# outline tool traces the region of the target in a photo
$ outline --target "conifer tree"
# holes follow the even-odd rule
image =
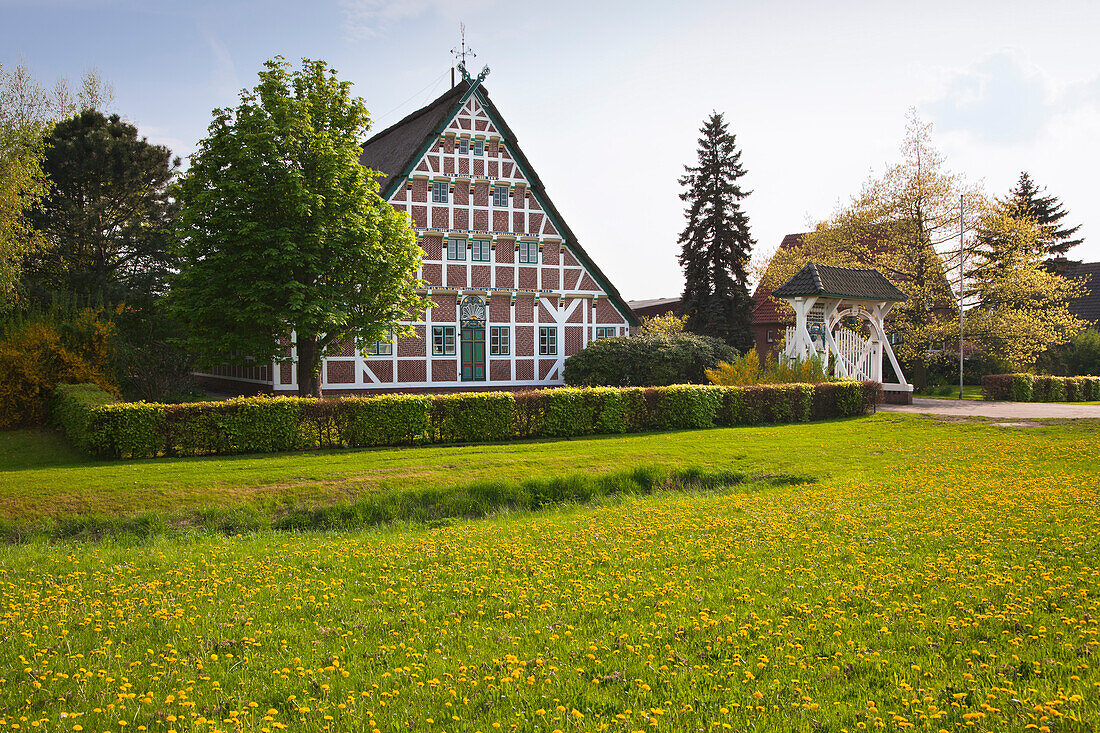
[[[1046,189],[1040,189],[1025,170],[1020,176],[1016,188],[1011,191],[1008,203],[1013,207],[1015,217],[1029,217],[1044,230],[1039,243],[1047,258],[1064,257],[1069,249],[1082,243],[1084,238],[1073,238],[1080,226],[1066,227],[1061,224],[1062,220],[1068,213],[1055,195],[1042,195]]]
[[[753,343],[750,325],[751,301],[747,285],[747,271],[753,240],[750,235],[748,218],[741,208],[740,201],[751,193],[742,189],[738,181],[745,173],[734,135],[729,132],[722,114],[712,113],[700,131],[697,166],[685,166],[686,174],[678,180],[685,190],[679,197],[688,203],[685,213],[687,223],[677,242],[683,246],[678,260],[685,272],[685,286],[682,298],[682,312],[687,318],[687,329],[693,332],[718,338],[741,352],[747,351]]]

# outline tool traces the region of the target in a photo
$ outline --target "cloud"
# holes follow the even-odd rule
[[[344,31],[350,38],[361,40],[378,36],[395,23],[425,15],[441,16],[445,19],[455,21],[469,14],[481,11],[495,4],[497,0],[341,0],[340,4],[344,22]]]
[[[1038,139],[1056,118],[1097,104],[1100,100],[1100,77],[1059,90],[1051,80],[1039,70],[1025,67],[1013,54],[1002,52],[987,58],[971,69],[954,74],[940,97],[922,105],[922,109],[936,122],[938,129],[947,132],[963,132],[993,144],[1012,144],[1031,143]]]

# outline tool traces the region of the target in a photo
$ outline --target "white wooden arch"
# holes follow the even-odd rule
[[[801,361],[816,357],[831,365],[838,376],[881,383],[888,402],[912,402],[912,386],[907,383],[885,331],[885,320],[895,303],[906,300],[906,295],[877,270],[826,265],[809,262],[789,281],[772,291],[772,296],[786,299],[795,313],[795,325],[787,329],[784,359]],[[845,316],[857,316],[868,323],[869,337],[843,326]],[[884,382],[883,355],[889,360],[898,381]]]

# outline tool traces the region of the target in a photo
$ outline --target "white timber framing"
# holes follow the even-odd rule
[[[848,299],[822,295],[791,297],[787,299],[795,313],[795,325],[787,328],[784,357],[790,360],[802,361],[815,357],[834,364],[838,376],[863,381],[881,382],[885,391],[911,392],[913,388],[906,380],[885,330],[885,320],[894,302]],[[843,326],[844,320],[849,317],[860,318],[868,324],[869,339]],[[883,355],[888,358],[898,382],[884,383]],[[820,340],[816,341],[811,333],[811,314],[815,309],[822,318],[813,320],[821,324]]]
[[[531,387],[563,384],[567,325],[581,328],[581,348],[593,340],[596,327],[612,328],[617,336],[628,333],[630,317],[599,285],[598,277],[584,266],[585,260],[561,234],[561,223],[554,221],[546,202],[533,190],[532,179],[503,138],[501,128],[476,88],[389,198],[391,205],[411,213],[413,205],[426,207],[425,226],[413,227],[420,241],[429,236],[441,237],[440,257],[424,257],[417,275],[422,278],[426,268],[438,269],[442,282],[431,282],[422,292],[440,304],[442,298],[454,298],[456,303],[465,295],[477,295],[487,302],[497,298],[509,298],[510,321],[492,320],[493,309],[487,307],[485,330],[486,380],[473,382],[461,380],[461,324],[457,305],[454,318],[440,319],[437,308],[430,308],[417,320],[402,324],[423,327],[425,339],[415,354],[402,355],[396,339],[390,355],[378,356],[363,353],[364,344],[356,344],[354,357],[326,356],[321,368],[321,386],[324,391],[356,390],[455,389],[474,387]],[[432,357],[432,326],[454,326],[457,353],[446,357]],[[509,354],[496,356],[490,354],[491,326],[509,326]],[[539,327],[551,325],[557,329],[557,353],[552,357],[539,355]],[[354,382],[329,383],[328,364],[337,362],[353,362]],[[401,362],[426,362],[424,381],[398,382]],[[297,391],[297,369],[292,370],[293,381],[283,384],[277,362],[273,367],[273,389],[277,392]],[[517,328],[532,328],[532,354],[518,354]],[[455,380],[439,381],[433,375],[434,364],[454,360]],[[465,239],[464,260],[447,259],[447,239]],[[473,240],[489,241],[489,261],[472,261]],[[538,254],[537,264],[518,262],[523,243],[535,243]],[[604,299],[615,308],[616,320],[600,322],[596,302]],[[516,321],[517,298],[524,304],[529,296],[534,306],[530,321]],[[465,276],[463,285],[446,282],[448,265],[464,265]],[[448,193],[446,203],[432,203],[431,182],[445,183]],[[491,361],[508,361],[509,379],[492,379]],[[535,288],[518,288],[522,269],[535,267]],[[489,267],[488,287],[472,285],[476,267]],[[517,379],[517,361],[532,361],[532,379]],[[504,206],[494,206],[493,187],[506,185],[509,190]],[[479,184],[488,187],[488,205],[474,204],[474,193]],[[413,182],[421,182],[427,190],[426,201],[412,201]],[[511,287],[498,287],[498,268],[510,269]],[[371,366],[388,361],[389,381],[380,379]],[[475,214],[484,212],[489,229],[474,229]],[[492,229],[495,212],[506,217],[507,229]],[[474,140],[484,140],[485,154],[474,155]],[[544,254],[553,248],[557,260],[546,266]],[[552,358],[555,363],[541,379],[542,363]],[[498,260],[500,248],[510,248],[512,257]],[[459,153],[461,139],[468,139],[469,153]],[[445,222],[435,221],[436,209],[445,209]],[[579,308],[582,317],[575,323],[568,321]],[[468,187],[463,197],[454,195],[460,186]],[[557,287],[544,287],[549,274]],[[292,338],[292,359],[296,362],[297,352]],[[468,226],[457,226],[462,218]]]

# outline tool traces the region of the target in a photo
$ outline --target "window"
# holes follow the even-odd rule
[[[596,327],[595,332],[595,339],[597,340],[605,338],[612,338],[616,336],[615,331],[615,327]]]
[[[774,331],[769,328],[766,332],[766,339],[767,343],[774,343]]]
[[[467,138],[460,138],[458,141],[458,153],[464,155],[469,153],[469,147],[470,140]]]
[[[474,239],[471,244],[471,260],[485,262],[490,261],[491,257],[491,249],[489,240],[480,240]]]
[[[539,355],[557,355],[557,329],[554,327],[539,327]]]
[[[447,239],[447,260],[466,260],[466,255],[467,244],[465,239],[453,238]]]
[[[510,326],[490,326],[490,355],[510,355]]]
[[[473,141],[473,154],[480,156],[485,154],[485,141],[482,139],[477,139]]]
[[[538,263],[538,242],[532,241],[522,241],[518,243],[519,252],[518,263],[533,264]]]
[[[366,355],[371,356],[388,356],[393,354],[393,331],[389,328],[386,340],[375,342],[369,345],[365,350]]]
[[[433,335],[432,352],[433,356],[455,355],[455,342],[456,326],[433,326]]]
[[[432,203],[448,203],[448,191],[449,187],[447,181],[432,181]]]
[[[505,185],[501,186],[495,186],[493,189],[493,206],[498,207],[504,207],[508,206],[509,192],[509,187]]]

